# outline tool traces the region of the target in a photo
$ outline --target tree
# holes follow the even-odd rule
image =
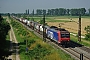
[[[49,9],[48,8],[47,15],[53,15],[51,13],[51,9]]]
[[[88,35],[90,32],[90,26],[86,26],[88,27],[85,27],[85,29]]]
[[[84,15],[85,15],[86,9],[84,8],[81,8],[77,9],[71,9],[70,12],[72,16],[79,16],[79,14]]]
[[[10,13],[8,13],[8,17],[10,17]]]
[[[45,16],[46,14],[46,10],[44,9],[43,8],[42,12]]]
[[[42,15],[43,13],[42,9],[37,9],[36,12],[37,15]]]
[[[3,59],[3,56],[7,55],[7,50],[6,46],[8,46],[4,44],[6,44],[6,34],[7,36],[9,29],[10,31],[10,27],[8,23],[3,19],[1,15],[0,16],[0,60],[3,60],[2,57]]]
[[[79,16],[80,12],[80,9],[71,9],[70,12],[72,16]]]
[[[80,8],[80,11],[81,15],[85,15],[86,9],[84,8]]]
[[[85,29],[87,33],[85,39],[90,40],[90,26],[86,26],[88,27],[85,27]]]
[[[59,8],[58,12],[59,13],[57,14],[62,16],[66,14],[66,9],[62,8]]]
[[[70,14],[70,9],[68,9],[66,10],[68,17],[70,15],[69,12]]]
[[[90,8],[88,10],[89,12],[89,16],[90,14]]]
[[[72,16],[75,15],[74,9],[71,9],[70,12]]]
[[[59,9],[57,7],[55,10],[55,15],[59,15]]]

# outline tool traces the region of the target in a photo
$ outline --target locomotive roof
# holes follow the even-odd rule
[[[61,31],[68,31],[63,28],[59,28],[55,26],[52,26],[49,28]]]
[[[54,26],[49,27],[52,28],[56,29],[58,27]]]
[[[63,28],[58,28],[55,30],[64,31],[68,31]]]
[[[65,28],[52,28],[49,30],[58,31],[64,32],[68,32],[70,31],[63,29]]]

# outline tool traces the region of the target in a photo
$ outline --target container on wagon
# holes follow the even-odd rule
[[[37,24],[36,27],[37,32],[40,32],[40,24]]]
[[[27,26],[30,26],[30,21],[27,21]]]
[[[36,31],[38,23],[36,21],[34,24],[34,28]]]
[[[40,31],[43,32],[43,25],[40,25]]]
[[[26,19],[25,19],[24,22],[26,25],[28,20]]]
[[[47,30],[51,28],[48,26],[44,26],[46,35],[47,35]]]

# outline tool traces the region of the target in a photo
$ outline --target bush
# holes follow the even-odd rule
[[[32,46],[30,45],[36,42],[33,38],[32,40],[28,40],[28,47]]]
[[[86,26],[88,27],[85,27],[85,29],[87,33],[85,37],[85,39],[90,41],[90,26]]]
[[[40,60],[40,58],[44,58],[45,56],[50,54],[51,52],[44,47],[43,47],[39,44],[38,44],[32,49],[34,50],[29,50],[29,53],[30,57],[34,60],[35,59],[39,59]]]
[[[90,41],[90,34],[86,34],[85,39]]]

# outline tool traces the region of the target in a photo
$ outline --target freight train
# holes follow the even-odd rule
[[[44,30],[46,38],[50,39],[50,40],[55,42],[59,44],[63,44],[61,45],[69,43],[70,39],[70,32],[62,28],[60,28],[53,26],[48,26],[46,25],[44,26],[41,24],[37,22],[30,20],[28,20],[24,18],[18,18],[14,16],[12,17],[26,25],[33,30],[40,34],[43,34],[43,27],[45,28],[45,32]]]

